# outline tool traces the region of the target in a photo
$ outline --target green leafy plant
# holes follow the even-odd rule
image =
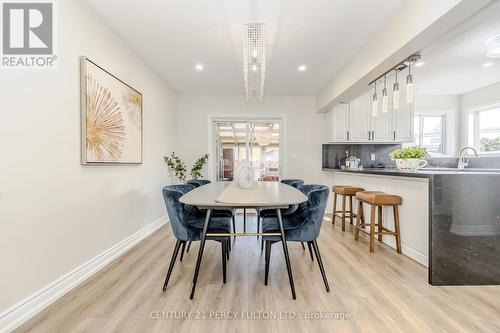
[[[412,159],[420,159],[428,157],[428,153],[426,149],[421,147],[413,146],[415,147],[410,147],[402,149],[398,149],[393,151],[389,154],[389,157],[394,160],[397,159],[405,159],[403,160]]]
[[[170,171],[174,173],[175,176],[179,181],[184,182],[186,179],[186,173],[187,171],[185,163],[178,157],[175,154],[175,152],[172,152],[170,156],[164,156],[165,163],[166,163]]]
[[[348,159],[347,160],[351,161],[355,161],[360,160],[355,156],[350,156],[346,158]]]
[[[169,169],[175,176],[180,182],[185,182],[187,177],[187,171],[186,164],[177,156],[174,151],[168,156],[164,156],[165,163],[166,163]],[[201,171],[207,162],[209,155],[205,154],[197,160],[193,165],[190,172],[192,179],[201,179],[202,175]]]
[[[202,175],[201,171],[207,162],[208,160],[209,155],[207,154],[205,154],[197,160],[196,161],[193,166],[190,172],[192,179],[198,179],[202,177]]]

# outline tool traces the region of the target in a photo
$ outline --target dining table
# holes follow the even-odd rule
[[[281,209],[286,209],[293,205],[301,204],[309,200],[301,191],[293,187],[279,182],[265,181],[261,181],[255,182],[251,188],[242,188],[234,182],[222,181],[224,182],[214,182],[201,186],[190,191],[185,194],[179,199],[181,203],[194,206],[206,212],[192,285],[190,299],[193,299],[200,268],[204,248],[207,237],[242,236],[277,236],[281,237],[285,260],[293,300],[296,296],[292,271],[283,223],[281,213]],[[256,232],[237,232],[233,229],[231,233],[207,233],[211,215],[213,210],[222,210],[224,209],[264,209],[275,210],[279,226],[279,232],[268,233]]]

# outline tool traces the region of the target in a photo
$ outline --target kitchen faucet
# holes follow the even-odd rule
[[[475,155],[471,158],[478,158],[478,155],[476,149],[472,147],[466,147],[462,148],[459,155],[458,168],[460,170],[466,169],[464,168],[468,166],[469,160],[468,162],[468,157],[466,157],[466,153],[468,150],[472,150],[474,154]]]

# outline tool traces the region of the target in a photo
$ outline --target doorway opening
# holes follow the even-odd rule
[[[232,181],[236,170],[241,162],[248,161],[254,171],[256,180],[278,180],[282,170],[281,146],[283,127],[283,123],[282,119],[276,118],[229,119],[219,118],[213,120],[214,137],[215,175],[217,181]]]

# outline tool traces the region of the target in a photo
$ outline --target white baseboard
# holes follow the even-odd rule
[[[76,287],[110,263],[124,253],[167,223],[167,217],[163,216],[152,223],[123,240],[80,266],[61,277],[40,290],[12,306],[0,314],[0,333],[9,332],[15,329],[67,293]]]
[[[408,245],[402,244],[401,247],[402,254],[403,254],[419,263],[420,264],[426,267],[428,267],[428,262],[429,260],[428,255],[416,250]],[[386,237],[386,239],[383,239],[383,242],[393,248],[396,249],[396,243],[392,236],[391,238]]]

